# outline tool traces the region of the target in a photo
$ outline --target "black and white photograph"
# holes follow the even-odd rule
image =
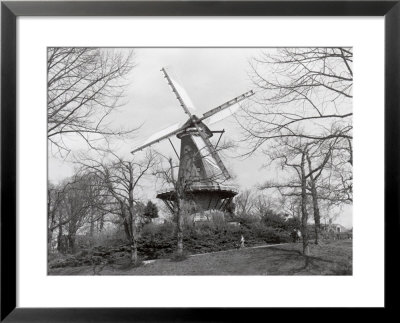
[[[47,276],[177,275],[201,276],[240,275],[263,276],[353,276],[353,47],[332,47],[120,47],[47,47]]]

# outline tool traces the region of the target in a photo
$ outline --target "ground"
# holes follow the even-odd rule
[[[182,261],[173,261],[169,259],[160,259],[147,263],[135,268],[123,263],[118,264],[59,268],[49,270],[49,275],[177,275],[352,275],[352,240],[340,240],[323,243],[319,245],[310,244],[311,255],[305,258],[301,253],[302,247],[301,243],[293,243],[250,248],[205,254],[193,255]]]

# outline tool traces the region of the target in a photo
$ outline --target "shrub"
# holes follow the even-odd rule
[[[251,224],[255,223],[259,221],[259,219],[253,216],[247,215],[240,215],[242,216],[234,217],[234,219],[235,221],[240,223],[241,227],[249,228],[251,225]]]
[[[295,229],[299,229],[301,225],[300,221],[299,219],[295,217],[290,217],[292,218],[288,218],[285,223],[286,223],[286,231],[291,232]]]
[[[138,251],[145,259],[149,259],[164,258],[174,250],[176,245],[175,229],[173,224],[168,223],[160,225],[149,223],[143,227],[140,237],[138,241]]]
[[[141,232],[141,237],[152,236],[150,237],[163,236],[169,236],[174,234],[175,229],[175,225],[171,223],[167,223],[159,225],[151,223],[144,225]]]
[[[175,255],[177,244],[176,229],[174,224],[168,223],[160,225],[156,225],[151,223],[145,225],[138,240],[138,255],[141,259],[145,260],[161,258],[172,258],[172,261],[178,261],[186,259],[187,254],[205,253],[233,249],[238,248],[242,234],[245,239],[245,246],[248,247],[269,243],[280,243],[290,241],[288,232],[271,227],[268,227],[261,222],[250,221],[244,226],[235,226],[223,225],[220,223],[207,222],[191,227],[185,229],[183,238],[184,248],[184,255],[181,260]],[[99,264],[103,261],[118,264],[128,262],[130,249],[124,240],[118,244],[114,244],[119,240],[112,236],[110,240],[104,240],[104,245],[99,245],[90,249],[82,250],[74,256],[66,258],[65,257],[59,258],[54,255],[49,256],[49,267],[52,268],[64,266],[77,266],[95,264]]]
[[[258,242],[261,241],[267,243],[281,243],[290,241],[290,234],[282,229],[266,226],[262,223],[253,223],[246,234]]]
[[[282,230],[288,230],[287,219],[286,217],[271,210],[268,210],[263,216],[261,221],[265,226],[274,228]]]
[[[189,227],[185,228],[183,237],[184,251],[189,254],[203,253],[233,249],[239,247],[242,234],[245,239],[245,246],[248,247],[268,243],[279,243],[289,241],[289,234],[282,230],[267,226],[261,222],[257,222],[249,218],[245,218],[244,225],[238,226],[229,226],[219,221],[215,224],[213,221],[201,223],[196,223],[196,226]],[[145,260],[161,258],[170,258],[176,250],[177,242],[175,223],[167,223],[159,225],[150,223],[143,226],[143,228],[138,239],[138,255]],[[123,239],[118,240],[115,235],[109,235],[109,240],[102,240],[103,244],[88,250],[83,250],[75,256],[81,258],[91,256],[106,257],[119,259],[121,253],[129,252],[129,247]]]

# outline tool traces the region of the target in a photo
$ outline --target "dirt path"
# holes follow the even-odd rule
[[[190,257],[201,256],[212,254],[222,253],[236,251],[240,250],[253,249],[264,248],[278,246],[282,245],[286,245],[289,243],[282,243],[280,244],[269,244],[256,246],[250,247],[239,248],[226,250],[220,251],[211,252],[205,253],[195,254],[189,255]]]

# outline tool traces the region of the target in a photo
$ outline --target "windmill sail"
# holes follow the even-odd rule
[[[209,139],[209,134],[203,130],[209,128],[201,121],[208,119],[206,124],[212,124],[221,120],[235,113],[239,107],[238,103],[253,95],[253,91],[247,92],[231,100],[226,102],[219,106],[204,113],[202,117],[198,118],[192,114],[190,110],[196,110],[194,105],[184,88],[175,80],[170,77],[164,67],[161,70],[184,111],[190,118],[185,124],[178,123],[160,131],[148,138],[143,144],[132,151],[132,153],[142,149],[167,138],[171,136],[176,135],[183,131],[192,127],[196,128],[198,136],[192,136],[195,140],[197,148],[200,152],[205,162],[205,166],[212,176],[221,174],[227,179],[231,178],[218,153]]]
[[[179,165],[178,182],[179,186],[158,193],[157,197],[163,200],[173,214],[179,199],[183,198],[188,201],[193,202],[197,210],[207,210],[216,209],[229,211],[229,206],[233,198],[238,192],[236,188],[226,182],[231,177],[220,157],[218,152],[209,139],[214,134],[207,126],[215,123],[235,113],[239,107],[239,102],[253,95],[253,91],[247,92],[209,111],[198,117],[192,113],[196,108],[185,90],[176,80],[168,75],[167,71],[163,67],[162,72],[182,108],[189,118],[183,123],[177,123],[155,133],[131,152],[133,153],[175,135],[181,140],[181,152],[179,156]],[[183,189],[185,194],[181,195]]]
[[[183,101],[188,109],[192,111],[196,111],[196,108],[188,94],[184,88],[174,79],[170,77],[171,82],[174,84],[177,91]]]
[[[163,72],[166,79],[171,88],[179,102],[185,113],[191,116],[191,112],[188,110],[192,110],[192,111],[196,110],[196,109],[194,105],[186,91],[178,82],[170,77],[166,71],[164,67],[161,71]]]
[[[180,123],[176,123],[170,126],[159,131],[151,136],[139,146],[137,147],[133,150],[130,152],[132,153],[136,152],[145,148],[161,141],[179,133],[182,129],[182,125],[183,125],[181,121]]]
[[[204,123],[209,126],[210,125],[214,124],[232,115],[237,112],[237,111],[240,107],[239,103],[237,103],[223,110],[216,113],[208,118],[209,119],[204,120]]]
[[[204,141],[201,137],[197,136],[192,136],[192,138],[198,150],[204,166],[206,174],[206,178],[212,180],[216,181],[216,180],[220,179],[223,174],[222,170],[219,166],[218,163],[212,155],[209,149]]]
[[[236,111],[239,107],[238,103],[254,95],[254,91],[252,90],[251,90],[231,100],[226,102],[219,106],[213,109],[212,109],[205,113],[203,115],[200,119],[200,121],[207,119],[217,114],[219,115],[225,111],[227,109],[232,108],[228,111],[230,112],[225,112],[225,114],[222,114],[223,117],[220,119],[216,116],[214,122],[209,121],[208,124],[211,124],[221,120],[226,117],[227,117]]]
[[[228,171],[220,158],[218,153],[212,144],[208,137],[199,126],[199,125],[195,123],[195,126],[199,135],[204,142],[207,147],[210,154],[214,159],[219,167],[221,169],[222,173],[226,179],[230,179],[231,177]]]

